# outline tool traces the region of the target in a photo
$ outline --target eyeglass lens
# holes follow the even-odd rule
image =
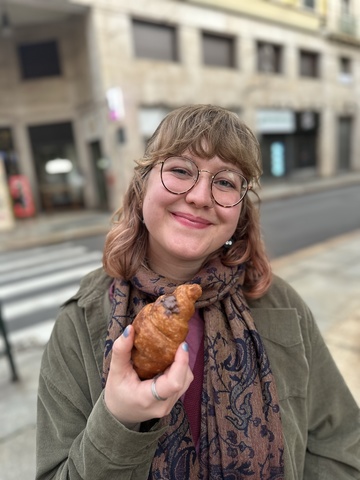
[[[180,194],[185,193],[195,186],[200,173],[196,164],[192,161],[183,157],[169,157],[163,163],[161,171],[161,175],[162,181],[166,189],[175,194]],[[211,184],[212,195],[216,203],[225,206],[231,206],[239,203],[246,194],[248,185],[247,180],[238,172],[224,169],[216,173],[213,177]]]

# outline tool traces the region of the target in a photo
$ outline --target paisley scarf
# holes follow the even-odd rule
[[[160,437],[148,479],[169,480],[227,479],[284,480],[283,450],[284,446],[281,420],[275,382],[263,344],[243,296],[244,266],[226,267],[218,261],[204,268],[190,282],[202,285],[203,293],[195,307],[202,309],[204,320],[204,375],[201,400],[200,446],[197,453],[192,439],[189,422],[181,399],[176,403],[170,414],[160,420],[161,426],[168,425],[167,431]],[[112,313],[105,346],[103,384],[105,385],[110,363],[113,343],[142,307],[164,293],[171,293],[177,285],[143,267],[130,282],[117,279],[114,283]]]

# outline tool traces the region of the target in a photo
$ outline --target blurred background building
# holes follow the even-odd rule
[[[115,209],[131,175],[133,163],[143,152],[145,143],[165,114],[180,105],[192,103],[213,103],[235,111],[256,133],[262,145],[264,181],[285,181],[298,178],[327,177],[360,170],[360,131],[359,110],[360,88],[360,2],[355,0],[116,0],[0,0],[0,154],[8,181],[16,186],[12,196],[21,205],[21,189],[30,191],[36,212],[55,212],[76,208]]]

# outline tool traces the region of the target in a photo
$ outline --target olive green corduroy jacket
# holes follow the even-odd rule
[[[103,351],[110,311],[108,291],[111,279],[100,269],[84,278],[77,294],[63,306],[43,356],[38,391],[37,452],[37,479],[146,480],[158,440],[163,431],[155,424],[150,432],[142,433],[128,430],[111,415],[104,404],[101,382]],[[333,361],[308,308],[291,287],[279,278],[274,277],[273,285],[265,297],[249,303],[258,330],[265,344],[278,389],[285,442],[285,480],[341,480],[360,479],[360,422],[359,409]]]

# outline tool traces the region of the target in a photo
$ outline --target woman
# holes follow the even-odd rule
[[[360,478],[359,411],[330,355],[308,308],[290,286],[272,274],[261,238],[257,211],[248,193],[260,177],[258,142],[249,129],[233,113],[207,104],[178,108],[165,118],[149,141],[144,157],[138,162],[116,222],[107,237],[104,252],[104,269],[92,273],[83,280],[79,291],[63,308],[44,354],[39,385],[37,459],[37,478],[100,479],[285,479],[343,479]],[[164,293],[171,293],[177,284],[198,283],[202,288],[186,341],[177,350],[174,362],[159,378],[141,381],[132,367],[131,354],[134,338],[133,319],[142,307]]]

